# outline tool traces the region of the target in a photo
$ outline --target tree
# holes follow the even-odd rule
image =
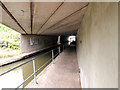
[[[8,27],[4,25],[0,24],[0,47],[3,48],[17,49],[20,49],[20,33],[19,33]]]

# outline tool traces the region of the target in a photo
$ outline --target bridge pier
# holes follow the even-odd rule
[[[53,46],[57,45],[58,36],[47,36],[33,35],[21,35],[21,49],[22,53],[35,52],[36,52],[42,49]]]

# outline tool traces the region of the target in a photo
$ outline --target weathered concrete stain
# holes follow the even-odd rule
[[[81,78],[81,82],[82,88],[118,88],[118,3],[109,3],[105,2],[101,3],[100,2],[96,3],[90,3],[88,7],[88,9],[82,22],[78,31],[77,36],[77,55],[79,63],[79,67],[81,72],[80,74]]]

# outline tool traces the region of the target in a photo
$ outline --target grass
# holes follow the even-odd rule
[[[13,49],[8,48],[4,49],[5,48],[0,48],[0,58],[6,58],[10,57],[17,56],[21,54],[21,51],[18,49],[13,50]]]

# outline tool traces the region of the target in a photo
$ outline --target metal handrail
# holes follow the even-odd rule
[[[36,73],[40,70],[52,60],[52,62],[54,62],[54,58],[61,53],[60,48],[62,46],[59,46],[47,52],[37,56],[31,59],[30,60],[23,63],[17,66],[2,73],[0,75],[1,76],[11,71],[13,71],[13,70],[18,68],[32,61],[33,61],[33,65],[34,73],[33,73],[19,85],[15,90],[17,89],[22,85],[34,75],[34,79],[37,85],[36,77]],[[52,58],[49,59],[46,63],[42,65],[39,69],[35,70],[35,59],[43,55],[45,55],[50,52],[52,51]],[[57,48],[59,48],[58,51],[59,52],[55,55],[53,55],[55,49],[56,51]],[[63,46],[63,51],[64,49],[64,44]]]
[[[53,59],[49,59],[45,64],[41,66],[38,70],[33,73],[24,81],[15,89],[17,89],[22,85],[34,75],[46,65]],[[35,82],[36,82],[36,81],[35,80]]]
[[[1,74],[0,75],[1,76],[15,69],[16,69],[21,66],[28,63],[29,62],[30,62],[35,58],[30,59],[30,60],[19,65],[13,68],[6,71]]]

